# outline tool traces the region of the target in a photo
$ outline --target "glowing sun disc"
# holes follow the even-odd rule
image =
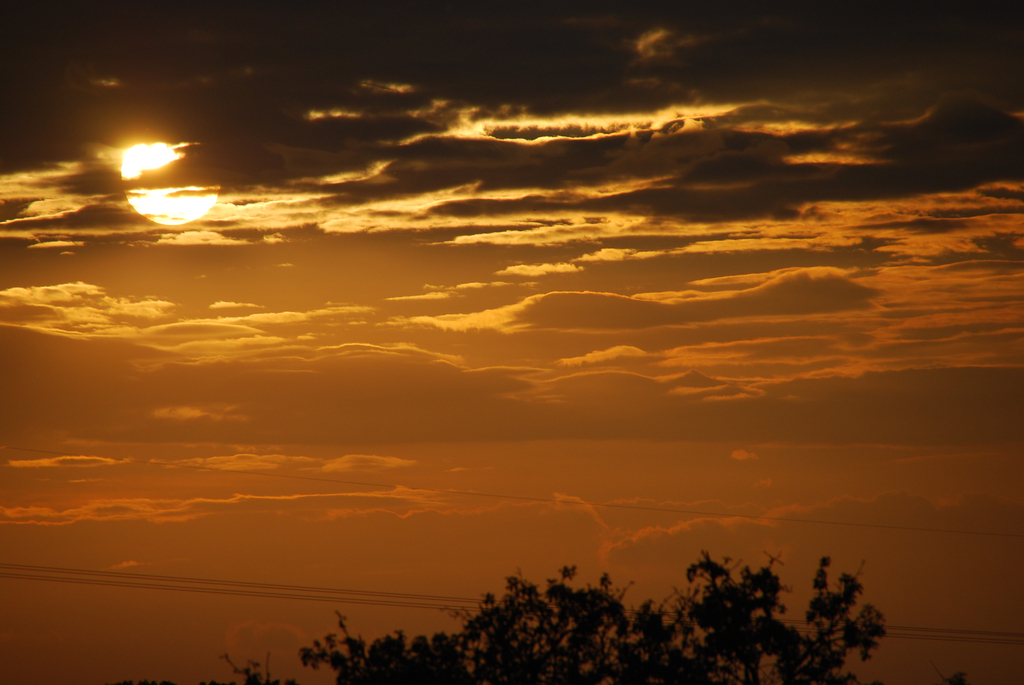
[[[121,173],[126,197],[130,205],[143,216],[157,223],[167,225],[178,225],[193,221],[205,215],[217,202],[219,187],[196,183],[187,185],[167,186],[146,181],[144,172],[159,169],[185,157],[181,149],[190,146],[186,143],[171,146],[165,143],[137,144],[124,152]]]
[[[182,145],[172,147],[162,143],[156,143],[151,145],[143,144],[136,145],[124,152],[121,171],[123,179],[138,179],[144,170],[159,168],[184,156],[175,150]]]

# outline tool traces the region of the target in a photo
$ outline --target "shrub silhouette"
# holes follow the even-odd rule
[[[545,590],[519,576],[508,577],[504,597],[486,596],[477,614],[461,613],[462,629],[450,635],[443,632],[408,640],[401,630],[369,644],[348,632],[344,617],[339,615],[340,634],[331,634],[299,652],[305,666],[328,666],[336,672],[338,685],[479,684],[597,685],[602,683],[633,684],[754,685],[779,682],[788,685],[851,685],[859,681],[844,669],[847,653],[854,651],[866,661],[885,634],[883,615],[869,604],[854,612],[863,588],[856,575],[842,574],[835,588],[828,583],[829,558],[822,558],[814,582],[815,594],[806,613],[806,624],[798,627],[779,620],[786,610],[780,599],[784,587],[770,565],[757,570],[732,568],[728,558],[719,564],[706,553],[686,571],[691,588],[658,605],[649,600],[633,611],[623,605],[624,590],[614,588],[606,575],[597,587],[572,588],[576,568],[562,568],[561,578],[549,580]]]
[[[477,612],[454,612],[462,622],[460,631],[409,638],[400,630],[369,643],[349,633],[343,616],[338,615],[340,634],[333,633],[300,650],[302,663],[315,669],[325,665],[335,671],[337,685],[855,685],[860,682],[845,666],[850,651],[866,661],[885,635],[884,616],[869,603],[856,608],[863,589],[857,575],[841,574],[836,584],[829,584],[829,557],[821,558],[813,583],[814,592],[802,622],[782,619],[787,610],[780,600],[786,589],[773,569],[774,561],[757,570],[715,561],[705,552],[687,570],[688,588],[657,604],[649,599],[633,610],[623,604],[625,589],[615,588],[605,574],[596,587],[574,588],[575,567],[566,567],[543,589],[519,576],[507,577],[506,592],[500,599],[486,594]],[[235,674],[245,676],[244,685],[281,685],[252,660],[240,669],[225,655]],[[959,671],[937,685],[968,685],[965,675]],[[212,681],[200,685],[236,685]],[[151,681],[140,681],[139,685],[158,685]]]

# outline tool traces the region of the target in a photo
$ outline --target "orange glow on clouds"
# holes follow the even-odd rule
[[[319,3],[289,17],[210,4],[170,31],[141,3],[129,17],[89,8],[51,15],[38,3],[11,3],[12,27],[52,25],[54,30],[4,33],[21,60],[0,92],[0,544],[6,562],[94,569],[138,567],[146,573],[431,594],[492,592],[514,570],[541,581],[564,564],[579,564],[583,580],[636,581],[626,601],[668,597],[702,549],[752,564],[783,555],[783,581],[800,589],[824,553],[846,572],[862,566],[867,597],[897,624],[1022,632],[1024,548],[1002,536],[1024,533],[1024,80],[1024,46],[1011,17],[934,4],[924,21],[914,12],[795,11],[782,5],[724,13],[716,3],[565,10],[557,3],[498,14],[485,2],[457,12]],[[324,685],[331,674],[303,672],[296,649],[333,628],[333,607],[225,597],[174,597],[131,588],[65,587],[0,577],[0,684],[230,679],[216,655],[228,651],[240,663],[273,651],[274,677]],[[887,640],[859,679],[931,684],[935,671],[967,671],[970,682],[1012,682],[1020,668],[1005,646]],[[448,618],[383,607],[337,606],[363,636],[445,629]],[[818,519],[880,527],[803,524],[686,514],[681,510]],[[973,537],[884,529],[885,525],[997,533]],[[581,506],[578,502],[624,502],[654,511]]]

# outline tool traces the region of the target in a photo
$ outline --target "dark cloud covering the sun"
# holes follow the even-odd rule
[[[4,90],[20,94],[5,107],[0,146],[4,168],[20,169],[77,158],[83,140],[118,146],[132,137],[154,135],[220,145],[223,165],[242,171],[250,183],[281,165],[260,152],[269,143],[311,150],[386,155],[397,140],[443,132],[456,122],[459,108],[474,108],[476,115],[650,112],[681,103],[732,105],[716,124],[725,134],[723,148],[685,174],[690,181],[826,176],[822,183],[792,200],[860,193],[884,197],[970,183],[1008,171],[999,159],[1019,171],[1019,155],[986,148],[1021,127],[1011,113],[1024,108],[1024,90],[1007,74],[1020,67],[1018,19],[998,9],[876,4],[849,12],[805,2],[770,8],[743,2],[724,8],[688,5],[670,11],[573,2],[557,6],[451,3],[442,7],[307,4],[287,10],[268,4],[220,4],[192,12],[185,6],[107,3],[88,7],[69,6],[56,13],[24,7],[6,9]],[[866,140],[892,164],[893,169],[840,170],[776,168],[744,151],[758,143],[729,134],[731,127],[751,122],[805,121],[822,131],[774,137],[796,151],[830,149],[843,140]],[[918,166],[938,156],[957,174],[922,188]],[[460,157],[456,151],[439,148],[420,152],[435,162]],[[586,149],[577,145],[568,164],[587,165]],[[309,111],[343,111],[344,115],[310,121]],[[925,115],[929,108],[938,108],[917,125],[893,125]]]
[[[114,165],[88,151],[90,146],[113,150],[143,139],[165,138],[193,143],[186,162],[222,187],[237,218],[210,216],[218,230],[242,228],[238,209],[280,193],[296,196],[279,224],[345,230],[345,212],[366,210],[357,226],[435,228],[503,218],[581,213],[649,223],[648,231],[673,233],[657,222],[798,221],[820,217],[821,204],[883,202],[980,189],[980,197],[1006,201],[977,208],[922,207],[900,224],[849,220],[876,235],[883,228],[938,232],[958,227],[957,217],[1021,211],[1014,187],[986,186],[1019,183],[1024,175],[1024,90],[1009,77],[1020,60],[1018,21],[998,9],[870,5],[852,13],[802,2],[775,9],[740,2],[728,8],[681,6],[672,11],[572,3],[553,8],[538,5],[334,6],[313,3],[285,11],[270,5],[219,5],[193,12],[181,7],[105,3],[97,7],[67,7],[54,16],[26,7],[8,9],[3,48],[10,56],[2,85],[13,97],[0,120],[0,167],[12,174],[50,169],[48,181],[28,184],[35,196],[3,198],[16,220],[4,227],[28,237],[63,231],[146,233],[146,224],[124,210]],[[22,204],[54,192],[80,198],[57,214]],[[43,35],[24,27],[48,25]]]

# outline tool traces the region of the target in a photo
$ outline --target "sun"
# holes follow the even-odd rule
[[[144,144],[135,145],[124,152],[121,171],[123,179],[136,179],[140,177],[143,170],[158,168],[184,156],[175,149],[183,146],[169,146],[164,143],[155,143],[150,145]]]
[[[130,205],[143,216],[157,223],[167,225],[178,225],[193,221],[205,215],[217,202],[219,187],[202,181],[202,174],[176,163],[186,158],[190,144],[184,143],[173,145],[158,143],[136,145],[124,151],[121,172],[126,197]]]

